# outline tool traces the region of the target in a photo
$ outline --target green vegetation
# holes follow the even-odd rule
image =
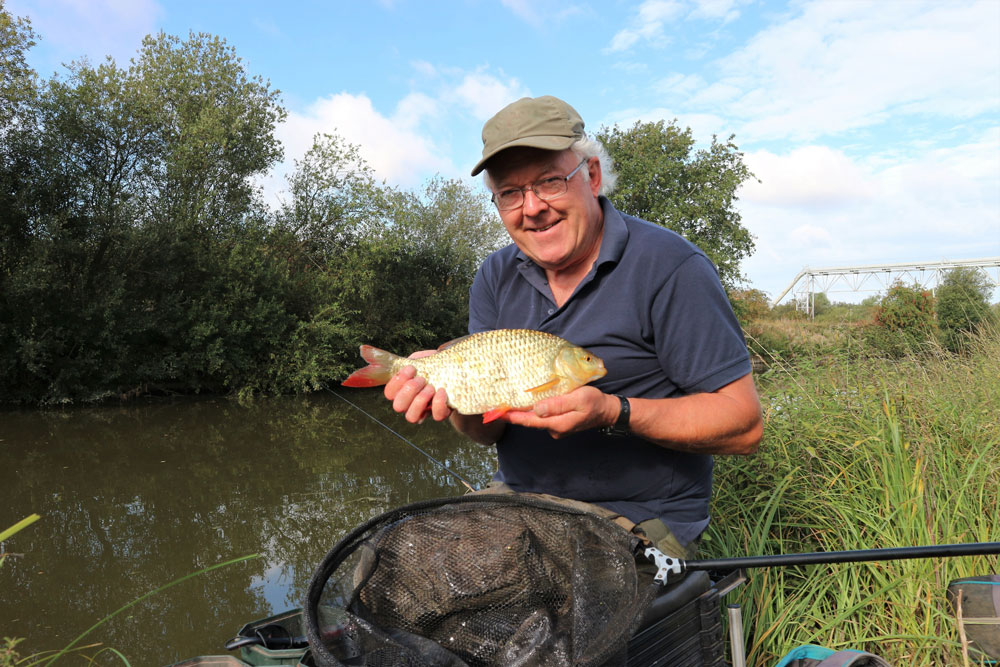
[[[937,319],[942,345],[950,351],[959,352],[964,350],[971,336],[981,328],[995,322],[995,316],[991,311],[989,305],[989,296],[993,288],[984,274],[971,268],[958,268],[946,274],[937,292]]]
[[[723,284],[732,289],[742,281],[740,262],[754,252],[754,244],[750,233],[741,223],[741,216],[736,207],[736,193],[742,183],[752,176],[731,136],[725,143],[714,138],[707,149],[693,151],[695,142],[690,128],[682,129],[673,122],[669,124],[658,121],[654,123],[638,123],[625,131],[617,127],[603,128],[596,136],[607,148],[619,177],[618,185],[609,198],[620,210],[676,231],[703,249],[718,268]]]
[[[256,183],[283,155],[273,131],[286,114],[269,83],[252,76],[226,42],[207,34],[149,36],[131,65],[73,63],[65,76],[40,83],[23,59],[36,37],[27,21],[9,16],[0,0],[0,378],[0,403],[51,404],[160,392],[275,393],[309,391],[357,366],[356,345],[366,342],[400,352],[436,345],[465,331],[468,287],[482,258],[507,240],[486,198],[460,181],[433,179],[416,193],[379,183],[357,149],[334,134],[319,136],[288,177],[288,200],[276,210],[264,205]],[[887,295],[849,306],[815,294],[816,319],[808,320],[791,305],[771,309],[759,290],[738,291],[740,262],[754,247],[735,207],[735,191],[751,175],[731,139],[694,153],[691,132],[661,122],[599,132],[621,172],[616,205],[676,230],[706,249],[721,271],[755,359],[767,421],[765,441],[757,457],[719,459],[713,527],[705,548],[710,555],[764,554],[1000,540],[995,508],[1000,506],[1000,332],[1000,305],[988,306],[989,285],[969,269],[949,273],[935,297],[916,286],[894,285]],[[948,559],[758,571],[738,595],[746,607],[751,664],[766,664],[801,642],[867,648],[899,665],[959,664],[957,638],[943,595],[948,580],[995,567],[995,559]],[[16,662],[16,639],[0,644],[0,666]]]
[[[0,0],[0,308],[0,404],[60,404],[159,393],[271,394],[312,391],[358,365],[357,346],[365,342],[402,353],[435,346],[466,332],[468,291],[478,265],[488,253],[509,242],[485,194],[457,180],[432,179],[417,193],[380,184],[356,148],[334,134],[320,135],[289,176],[286,202],[275,208],[264,204],[257,182],[283,158],[274,130],[287,115],[270,83],[252,74],[225,40],[206,34],[148,36],[131,64],[73,62],[65,75],[40,82],[23,57],[36,38],[29,23],[6,12]],[[728,284],[739,281],[739,263],[754,247],[734,207],[736,188],[750,175],[731,140],[694,153],[691,131],[657,123],[601,134],[623,171],[617,204],[670,226],[707,248]],[[649,175],[655,178],[657,197],[640,199]]]
[[[480,260],[504,241],[485,197],[459,181],[434,179],[419,193],[404,192],[377,182],[355,148],[332,135],[320,136],[289,177],[287,201],[276,210],[264,205],[256,181],[282,158],[274,130],[286,114],[269,83],[250,75],[231,47],[215,36],[191,33],[186,40],[162,34],[147,37],[132,64],[73,62],[66,76],[39,83],[23,59],[35,36],[26,20],[11,17],[0,2],[0,332],[0,403],[45,404],[100,400],[149,393],[278,393],[308,391],[358,365],[357,346],[365,341],[402,352],[435,345],[465,333],[468,289]]]
[[[975,338],[966,355],[928,354],[899,359],[870,356],[799,355],[795,368],[777,364],[758,377],[766,417],[765,440],[756,457],[719,457],[717,464],[714,520],[705,549],[714,557],[896,547],[1000,540],[996,509],[1000,504],[1000,427],[995,414],[1000,398],[1000,334],[994,329]],[[750,664],[770,664],[799,644],[816,643],[836,648],[863,648],[885,657],[892,665],[962,665],[957,629],[944,593],[947,582],[958,577],[996,571],[995,556],[755,570],[736,599],[745,607]],[[803,338],[821,335],[804,326]],[[831,346],[836,334],[822,340]]]

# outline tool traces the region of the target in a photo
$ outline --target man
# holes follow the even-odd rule
[[[523,98],[501,110],[483,126],[483,156],[471,174],[486,170],[486,182],[513,244],[489,256],[477,273],[470,295],[470,332],[502,328],[531,328],[556,334],[601,356],[609,373],[595,383],[538,403],[532,411],[510,411],[500,420],[484,425],[479,416],[462,416],[448,407],[446,392],[430,386],[408,366],[386,385],[385,394],[409,421],[450,419],[455,428],[483,444],[497,444],[499,469],[494,479],[516,491],[544,493],[598,504],[636,522],[663,552],[690,559],[709,520],[713,454],[749,454],[755,452],[762,435],[761,413],[745,342],[715,270],[703,252],[673,232],[618,212],[603,195],[613,177],[604,147],[584,134],[584,123],[575,110],[557,97]]]

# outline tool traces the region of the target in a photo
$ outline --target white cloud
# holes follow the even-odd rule
[[[892,2],[813,2],[802,5],[800,14],[757,33],[745,46],[718,62],[720,78],[712,84],[734,87],[743,92],[724,106],[726,113],[743,121],[739,135],[757,140],[780,138],[807,140],[882,123],[892,114],[930,114],[966,118],[1000,109],[1000,42],[997,38],[997,27],[1000,23],[1000,3],[988,0],[974,3]],[[719,102],[718,98],[693,98],[692,104]]]
[[[13,0],[6,3],[8,11],[15,15],[30,17],[33,28],[54,51],[55,61],[67,63],[86,57],[94,64],[100,63],[107,56],[111,56],[121,66],[127,66],[129,59],[135,56],[145,35],[156,32],[157,21],[165,12],[156,0],[50,0],[46,2],[35,0]],[[40,71],[41,76],[48,76],[48,72]]]
[[[778,155],[763,151],[747,154],[747,161],[763,182],[744,185],[739,205],[745,226],[757,237],[757,252],[743,266],[753,285],[776,296],[804,266],[826,267],[1000,256],[1000,128],[993,128],[968,144],[930,151],[915,158],[884,157],[854,158],[822,146],[807,146]],[[835,300],[857,300],[867,295],[838,294]]]
[[[871,175],[868,170],[854,162],[841,152],[824,146],[812,145],[796,148],[784,156],[762,150],[745,155],[745,162],[759,180],[746,183],[742,191],[742,198],[746,201],[772,206],[816,208],[844,206],[871,198],[875,194],[871,181]]]
[[[686,113],[672,108],[659,107],[650,109],[640,109],[632,108],[619,110],[592,125],[588,124],[587,128],[588,132],[596,132],[601,125],[611,126],[616,125],[623,130],[632,127],[637,121],[641,123],[663,121],[670,122],[676,119],[678,127],[691,129],[693,137],[697,143],[698,147],[707,147],[713,135],[727,137],[730,133],[726,119],[709,113]]]
[[[434,87],[427,92],[417,91],[404,95],[389,112],[378,109],[367,95],[343,92],[318,99],[302,110],[293,110],[275,133],[285,149],[285,161],[261,182],[267,202],[274,204],[282,199],[285,176],[310,147],[317,133],[337,134],[347,142],[358,146],[362,156],[380,179],[394,185],[410,189],[418,187],[436,173],[448,177],[464,177],[479,154],[479,134],[483,121],[507,104],[530,93],[517,79],[500,77],[481,69],[472,72],[438,67],[423,61],[416,61],[413,67],[429,80],[422,85]],[[460,154],[468,161],[459,167],[447,155]],[[449,144],[453,137],[458,148]]]
[[[422,60],[411,61],[411,67],[419,74],[426,77],[431,77],[436,76],[437,70],[432,63]]]
[[[478,71],[465,75],[459,83],[455,85],[448,96],[471,112],[476,119],[484,121],[492,116],[503,107],[521,97],[529,95],[527,89],[516,79],[509,79],[505,81],[483,71]]]
[[[585,9],[572,4],[568,4],[563,0],[501,0],[502,4],[510,10],[523,21],[536,28],[543,28],[550,22],[554,21],[558,22],[570,16],[585,13]]]
[[[695,0],[695,9],[690,13],[690,18],[696,18],[721,20],[725,23],[729,23],[739,17],[739,11],[736,5],[745,4],[749,0]]]
[[[370,99],[364,94],[339,93],[315,101],[303,113],[290,112],[286,121],[277,131],[277,136],[285,147],[287,163],[300,158],[311,147],[314,136],[319,133],[337,134],[349,143],[358,145],[364,158],[374,170],[378,177],[394,184],[412,186],[420,182],[428,171],[455,172],[454,167],[419,128],[423,120],[437,109],[434,101],[424,95],[414,94],[403,98],[390,115],[383,114],[374,107]]]
[[[604,49],[604,53],[613,53],[627,50],[641,40],[647,42],[662,43],[667,40],[664,24],[680,18],[686,9],[684,5],[673,0],[646,0],[639,6],[636,17],[631,21],[631,27],[621,30],[615,34],[609,46]]]

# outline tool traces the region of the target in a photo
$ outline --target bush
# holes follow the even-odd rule
[[[750,323],[767,317],[770,310],[769,300],[763,291],[756,289],[728,290],[728,297],[735,313],[741,324],[745,327]]]
[[[989,296],[994,288],[986,275],[974,268],[956,268],[946,274],[938,290],[937,299],[937,321],[941,343],[947,349],[954,352],[961,352],[967,345],[973,335],[984,325],[993,321],[993,316],[989,304]]]
[[[896,281],[881,300],[875,311],[874,325],[866,330],[866,341],[872,349],[888,356],[899,357],[928,350],[935,340],[935,309],[934,299],[930,292],[921,288],[917,285],[908,286]]]

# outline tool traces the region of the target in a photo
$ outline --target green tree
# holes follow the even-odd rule
[[[828,296],[823,292],[811,294],[812,298],[813,315],[817,317],[829,312],[832,306],[832,304]]]
[[[35,43],[36,34],[32,30],[30,22],[27,18],[15,17],[5,10],[5,1],[0,0],[0,136],[5,134],[25,105],[29,103],[36,91],[36,74],[26,63],[25,54]]]
[[[349,364],[356,364],[356,343],[371,343],[399,353],[436,345],[466,332],[468,291],[477,268],[485,255],[501,246],[507,238],[486,198],[459,180],[431,179],[421,193],[404,191],[376,182],[373,171],[360,154],[360,149],[336,135],[318,135],[289,178],[289,198],[278,214],[279,226],[331,283],[334,303],[347,317],[355,345],[349,346]]]
[[[109,60],[96,67],[84,61],[71,65],[67,79],[53,78],[40,92],[32,114],[33,127],[25,124],[16,144],[4,143],[4,201],[13,215],[5,216],[0,298],[0,349],[9,350],[0,361],[0,370],[6,380],[0,400],[57,401],[104,396],[148,383],[188,390],[237,388],[265,370],[271,358],[260,346],[296,330],[299,312],[288,313],[283,301],[292,287],[291,268],[270,266],[283,258],[267,252],[267,234],[261,231],[262,212],[253,181],[281,156],[273,129],[284,113],[266,82],[248,76],[236,54],[219,39],[195,34],[186,41],[162,35],[146,38],[141,52],[126,71]],[[241,270],[259,269],[250,280]],[[253,336],[254,329],[278,333]],[[250,293],[251,285],[265,296]]]
[[[957,352],[962,350],[972,334],[985,324],[994,321],[989,303],[989,299],[994,287],[988,277],[982,272],[972,267],[958,267],[946,273],[937,291],[937,322],[943,346],[947,349]]]
[[[32,164],[36,156],[32,146],[35,139],[33,113],[37,92],[36,73],[26,64],[25,55],[35,43],[36,36],[26,18],[15,17],[6,11],[4,1],[0,0],[0,285],[28,241],[28,220],[24,209],[30,198],[26,195],[25,181],[33,169]]]
[[[158,215],[177,224],[183,221],[195,224],[215,226],[238,224],[251,205],[254,193],[253,178],[265,172],[282,157],[281,147],[274,135],[274,128],[287,114],[278,101],[279,93],[260,77],[249,76],[242,61],[223,39],[204,33],[191,33],[187,40],[161,33],[145,38],[137,59],[130,69],[130,76],[138,82],[144,106],[156,110],[153,122],[160,147],[159,160],[154,171],[160,196]]]
[[[891,356],[902,356],[923,350],[935,337],[935,304],[933,295],[916,284],[908,286],[899,281],[892,285],[875,310],[874,325],[869,331],[868,343],[876,350]]]
[[[609,199],[621,210],[676,231],[701,248],[717,266],[724,285],[731,289],[743,281],[739,263],[754,251],[753,237],[742,224],[740,212],[736,209],[737,192],[742,183],[753,177],[731,136],[723,143],[713,136],[711,146],[706,149],[694,150],[695,141],[689,128],[682,130],[673,122],[658,121],[651,123],[637,122],[631,129],[623,130],[618,127],[602,128],[597,137],[607,148],[619,175],[618,185]]]
[[[287,179],[289,198],[278,213],[277,224],[298,240],[302,250],[310,255],[319,265],[361,238],[376,236],[380,237],[384,232],[386,211],[391,190],[378,183],[373,170],[361,156],[359,146],[350,144],[337,134],[320,134],[315,137],[312,146],[301,159],[295,160],[295,169]]]

